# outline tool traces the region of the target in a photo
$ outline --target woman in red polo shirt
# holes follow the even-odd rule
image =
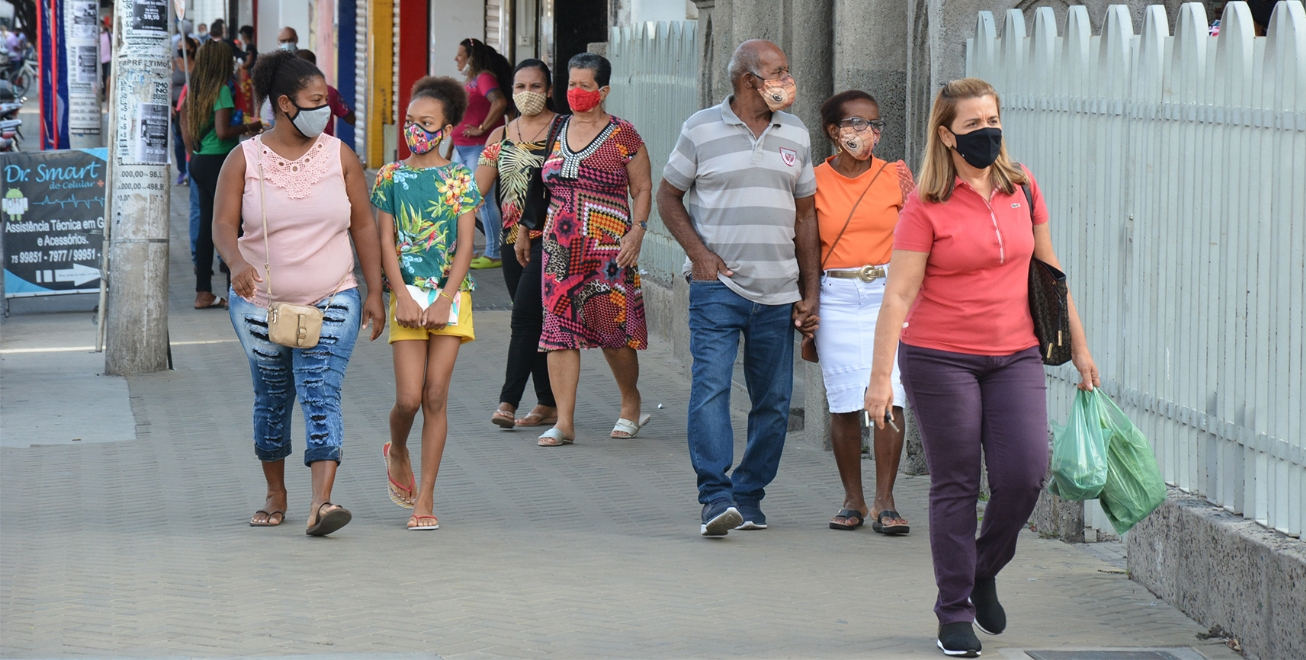
[[[1047,210],[1037,183],[1026,169],[1010,161],[1002,143],[999,97],[987,82],[972,78],[948,82],[936,96],[931,114],[926,149],[916,191],[907,199],[896,230],[887,286],[876,328],[875,352],[865,407],[880,427],[894,399],[891,377],[896,348],[902,383],[919,424],[931,479],[929,510],[931,547],[939,595],[934,609],[940,622],[938,644],[948,655],[974,657],[981,651],[971,621],[988,634],[999,634],[1006,626],[1006,616],[996,597],[995,577],[1014,555],[1017,538],[1037,502],[1048,465],[1048,436],[1044,371],[1028,305],[1028,272],[1032,255],[1059,268],[1051,241]],[[1069,304],[1073,362],[1083,378],[1079,388],[1090,390],[1100,383],[1073,300]],[[982,447],[991,492],[978,540],[976,510],[980,485]],[[1019,185],[1029,183],[1032,199],[1027,200]]]

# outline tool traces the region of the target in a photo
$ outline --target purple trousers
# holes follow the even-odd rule
[[[901,345],[899,355],[902,383],[921,430],[923,446],[930,473],[929,534],[938,594],[935,610],[940,624],[973,621],[975,608],[968,602],[976,579],[993,578],[1013,558],[1018,536],[1036,505],[1048,465],[1048,431],[1045,374],[1037,347],[1004,356],[980,356]],[[978,539],[976,533],[981,474],[981,447],[987,468],[990,493]]]

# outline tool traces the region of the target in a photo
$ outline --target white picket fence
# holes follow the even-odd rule
[[[660,183],[662,171],[679,135],[683,122],[698,109],[698,57],[696,47],[697,21],[645,23],[612,28],[608,45],[608,56],[613,68],[611,83],[612,91],[606,103],[609,112],[631,122],[646,143],[651,160],[655,192]],[[654,208],[641,252],[640,265],[645,274],[667,285],[681,270],[686,255],[662,224]]]
[[[1152,441],[1167,482],[1283,533],[1299,537],[1306,522],[1306,451],[1303,446],[1303,410],[1306,406],[1306,91],[1306,10],[1296,1],[1278,3],[1266,37],[1255,37],[1246,3],[1231,1],[1224,12],[1219,37],[1210,37],[1202,4],[1182,5],[1173,37],[1163,7],[1149,6],[1139,35],[1125,6],[1110,6],[1100,35],[1093,35],[1085,7],[1070,7],[1064,36],[1058,34],[1052,9],[1037,9],[1031,31],[1018,10],[1007,12],[1000,39],[991,13],[980,12],[975,36],[967,42],[968,74],[989,80],[1002,94],[1004,134],[1011,154],[1034,171],[1048,201],[1056,250],[1068,273],[1104,387]],[[1074,368],[1051,368],[1050,415],[1064,420],[1073,394]],[[1095,505],[1088,525],[1109,529]]]

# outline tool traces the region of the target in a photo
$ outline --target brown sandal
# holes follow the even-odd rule
[[[278,526],[284,521],[285,511],[273,511],[257,510],[254,515],[263,514],[267,518],[262,522],[254,521],[253,516],[248,524],[252,527],[273,527]],[[279,516],[281,518],[273,522],[273,516]]]
[[[345,508],[325,501],[316,511],[316,522],[306,529],[306,535],[315,536],[323,536],[331,534],[348,524],[352,518],[352,514]],[[337,507],[328,511],[322,512],[326,507]]]
[[[491,422],[495,425],[505,429],[513,429],[517,423],[515,419],[515,411],[510,411],[499,409],[492,414]]]

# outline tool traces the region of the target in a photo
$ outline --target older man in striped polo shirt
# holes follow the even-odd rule
[[[815,184],[808,131],[800,119],[782,111],[792,105],[795,87],[784,52],[771,42],[755,39],[739,45],[728,65],[734,93],[720,104],[690,116],[667,163],[657,198],[660,216],[688,255],[684,273],[690,282],[690,326],[693,363],[688,425],[689,447],[703,509],[700,532],[707,537],[725,536],[730,529],[765,529],[766,521],[759,504],[776,473],[787,431],[791,397],[794,330],[814,332],[819,288],[819,243],[814,206]],[[747,443],[743,459],[729,476],[734,445],[729,402],[733,369],[741,333],[745,340],[744,362],[751,405]]]

